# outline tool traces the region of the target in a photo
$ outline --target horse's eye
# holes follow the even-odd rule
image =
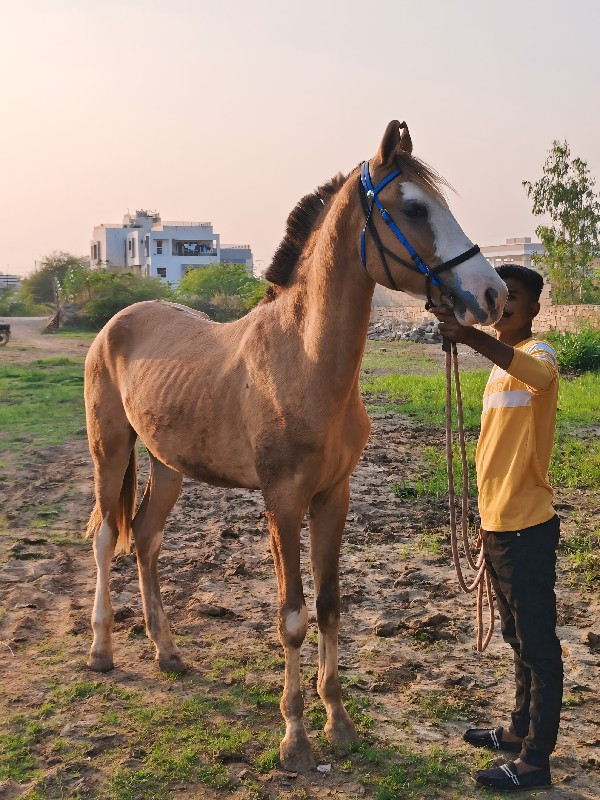
[[[403,209],[404,215],[410,219],[416,219],[425,220],[428,215],[428,211],[426,206],[418,203],[410,203]]]

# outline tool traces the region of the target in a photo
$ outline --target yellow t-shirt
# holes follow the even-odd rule
[[[476,464],[480,514],[482,529],[492,531],[515,531],[548,521],[555,513],[552,505],[553,493],[547,475],[553,445],[557,407],[558,385],[558,369],[555,352],[548,343],[531,338],[516,345],[513,359],[506,371],[497,366],[492,369],[484,392],[480,434],[476,454]]]

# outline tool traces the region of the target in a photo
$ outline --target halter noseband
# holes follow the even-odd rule
[[[384,178],[377,186],[373,186],[370,174],[368,161],[363,161],[361,166],[359,190],[365,216],[365,223],[361,235],[360,249],[362,264],[366,269],[366,233],[369,232],[376,246],[385,273],[393,288],[398,290],[387,264],[386,255],[409,269],[422,273],[426,279],[426,290],[428,305],[432,305],[431,292],[431,283],[443,289],[444,285],[438,274],[467,260],[480,252],[479,246],[475,245],[461,254],[433,268],[427,266],[405,237],[379,199],[378,195],[381,190],[402,173],[401,169],[395,169]],[[372,216],[375,205],[377,207],[383,220],[408,252],[413,263],[405,260],[383,245],[376,228]]]

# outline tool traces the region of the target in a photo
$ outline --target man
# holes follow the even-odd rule
[[[553,491],[546,478],[553,444],[557,406],[558,378],[556,355],[549,344],[532,337],[532,321],[538,313],[543,280],[536,271],[516,265],[505,265],[497,269],[509,291],[504,313],[495,325],[497,339],[477,329],[461,326],[450,311],[442,306],[432,309],[440,321],[440,332],[451,341],[464,343],[494,362],[484,394],[481,432],[477,448],[476,465],[484,555],[498,603],[503,638],[514,650],[516,701],[510,728],[468,729],[463,739],[474,746],[519,753],[517,759],[475,774],[478,784],[501,791],[547,786],[551,783],[549,757],[556,743],[562,698],[563,672],[560,644],[556,634],[555,566],[560,522],[552,506]]]

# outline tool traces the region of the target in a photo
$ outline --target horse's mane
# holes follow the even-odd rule
[[[286,286],[299,260],[310,234],[315,230],[324,210],[328,207],[332,200],[353,173],[344,176],[340,173],[301,199],[288,216],[285,235],[278,247],[269,266],[264,275],[266,280],[277,286]],[[396,166],[401,170],[405,179],[415,183],[425,190],[439,197],[443,197],[443,187],[451,188],[447,181],[431,167],[419,159],[405,152],[399,152],[395,158]],[[275,298],[279,291],[274,287],[270,287],[263,301],[268,302]]]
[[[263,276],[272,283],[281,286],[285,286],[298,262],[305,245],[316,224],[321,213],[344,184],[348,177],[340,173],[328,182],[320,186],[313,192],[302,197],[288,216],[285,235],[274,255],[271,263]]]

